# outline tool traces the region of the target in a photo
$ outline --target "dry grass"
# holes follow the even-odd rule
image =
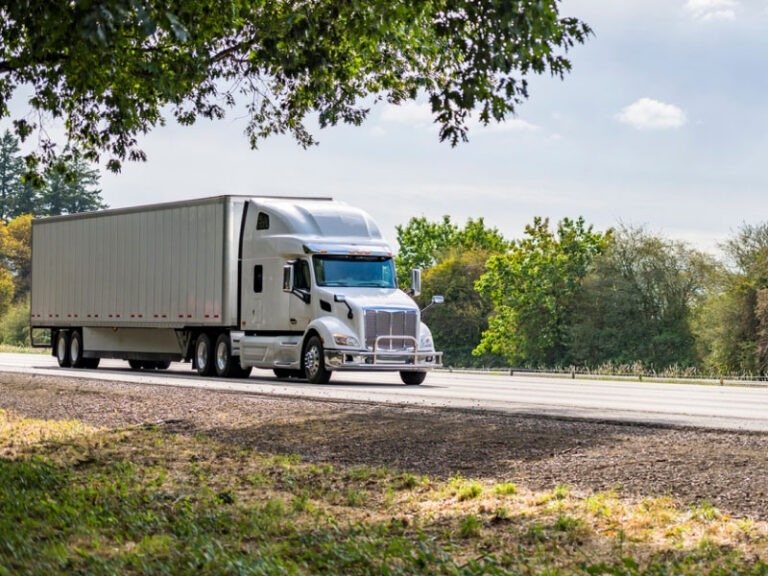
[[[307,463],[292,454],[267,454],[196,435],[174,434],[159,426],[95,428],[73,420],[58,421],[24,418],[7,409],[0,414],[0,499],[14,504],[0,509],[0,574],[67,573],[137,574],[152,572],[186,573],[183,566],[194,566],[200,574],[258,573],[256,560],[266,562],[264,574],[278,566],[290,573],[348,573],[523,574],[713,574],[726,573],[765,574],[762,559],[768,546],[768,523],[733,517],[705,504],[692,508],[670,497],[627,498],[616,491],[584,492],[562,485],[548,491],[532,490],[522,485],[456,476],[446,482],[380,466],[339,466],[321,462]]]

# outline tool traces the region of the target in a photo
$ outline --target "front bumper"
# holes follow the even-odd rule
[[[387,337],[378,337],[373,350],[325,350],[325,363],[327,368],[332,370],[379,371],[420,371],[442,367],[442,353],[431,350],[422,351],[417,349],[415,338],[405,336]],[[393,350],[382,346],[382,342],[386,340],[397,340],[402,341],[403,339],[412,340],[414,344],[412,348],[405,350]]]

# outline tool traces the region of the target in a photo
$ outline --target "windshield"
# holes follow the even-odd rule
[[[316,282],[319,286],[334,287],[363,287],[396,288],[394,264],[391,257],[379,256],[349,256],[327,255],[314,255],[313,262]]]

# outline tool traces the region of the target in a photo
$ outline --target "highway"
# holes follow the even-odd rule
[[[72,377],[129,383],[200,388],[266,395],[437,407],[464,408],[530,415],[735,430],[768,432],[768,387],[727,386],[554,378],[525,374],[486,374],[437,371],[430,374],[424,384],[417,386],[404,386],[396,373],[335,373],[328,385],[313,385],[297,380],[277,380],[271,371],[257,370],[247,380],[230,380],[215,378],[201,378],[191,371],[189,364],[172,364],[170,370],[161,372],[132,372],[126,362],[103,360],[98,370],[60,369],[53,357],[47,355],[2,353],[0,357],[0,382],[3,372]]]

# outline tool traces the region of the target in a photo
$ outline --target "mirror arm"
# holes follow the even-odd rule
[[[338,295],[334,295],[334,301],[336,302],[340,302],[344,304],[345,304],[348,309],[348,313],[347,315],[348,319],[353,319],[354,315],[351,307],[347,301],[346,300],[345,296],[336,294]]]

